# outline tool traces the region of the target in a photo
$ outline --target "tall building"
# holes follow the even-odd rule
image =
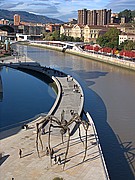
[[[87,24],[87,9],[82,9],[84,10],[78,10],[78,24],[85,25]]]
[[[14,16],[14,25],[16,26],[20,25],[20,15],[16,14]]]
[[[106,25],[110,23],[111,21],[111,10],[104,9],[100,10],[90,10],[84,9],[82,10],[78,10],[78,24],[83,25]]]

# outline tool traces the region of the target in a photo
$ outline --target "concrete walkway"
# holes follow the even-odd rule
[[[38,156],[36,150],[35,142],[36,138],[36,134],[35,121],[29,123],[29,127],[28,130],[21,129],[17,134],[8,137],[1,140],[0,151],[2,153],[2,157],[0,160],[1,165],[0,170],[0,175],[1,179],[6,180],[14,178],[16,180],[34,180],[38,179],[45,180],[51,180],[55,177],[61,177],[66,180],[100,180],[108,179],[104,166],[103,161],[103,157],[101,149],[99,147],[99,143],[97,135],[93,127],[93,123],[90,122],[91,126],[89,126],[88,135],[88,148],[86,158],[82,164],[82,162],[84,155],[84,145],[80,140],[78,130],[71,136],[70,142],[69,151],[67,158],[66,166],[64,172],[62,169],[63,165],[53,164],[51,167],[49,156],[45,156],[45,149],[48,145],[48,132],[47,128],[46,134],[42,135],[44,149],[39,148],[40,150],[40,159]],[[72,109],[80,115],[83,106],[84,98],[82,90],[80,86],[77,81],[69,77],[67,82],[67,76],[64,75],[62,76],[56,74],[55,78],[58,80],[62,88],[61,94],[62,92],[61,100],[59,103],[58,109],[55,109],[55,113],[54,115],[60,118],[62,110],[66,111],[65,112],[64,118],[68,120],[71,118],[70,110]],[[67,145],[67,135],[64,136],[64,144],[61,143],[61,137],[58,129],[57,131],[52,129],[51,138],[51,146],[54,150],[54,155],[61,156],[62,164],[64,159]],[[82,139],[85,143],[85,132],[81,124],[81,129]],[[76,83],[79,91],[77,92],[73,91]],[[19,149],[22,149],[22,158],[19,157]],[[37,66],[36,70],[40,69],[42,71],[46,72],[42,68]],[[52,69],[46,71],[52,76]],[[43,117],[39,117],[36,121],[41,121]],[[3,132],[8,134],[8,131]],[[13,132],[16,129],[12,129]]]

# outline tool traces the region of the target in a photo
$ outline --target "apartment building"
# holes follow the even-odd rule
[[[7,37],[8,34],[7,31],[4,31],[0,29],[0,41],[4,41]]]
[[[108,28],[106,28],[103,26],[96,26],[92,25],[94,26],[86,25],[84,28],[84,42],[91,42],[96,43],[96,39],[100,36],[99,35],[103,34],[102,35],[106,32],[107,32]]]
[[[135,34],[123,33],[122,32],[120,36],[119,34],[119,45],[126,40],[131,40],[135,42]]]
[[[61,25],[60,30],[60,35],[63,34],[67,36],[72,36],[72,31],[73,25]]]
[[[88,12],[87,14],[87,9],[82,9],[84,10],[78,10],[78,24],[85,25],[87,24],[87,16]]]
[[[80,25],[76,24],[77,25],[74,25],[72,29],[72,34],[71,32],[72,35],[70,36],[73,36],[75,38],[79,37],[80,38],[84,37],[84,25]]]
[[[119,28],[120,30],[120,31],[130,34],[135,34],[135,25],[127,24],[122,24],[122,26],[121,24]]]
[[[14,25],[16,26],[20,25],[20,15],[16,14],[14,16]]]
[[[97,26],[81,25],[77,24],[75,25],[70,26],[64,25],[62,25],[60,29],[60,34],[63,34],[67,36],[71,36],[75,38],[79,37],[80,38],[84,38],[84,42],[91,42],[96,43],[96,39],[100,36],[99,35],[103,34],[102,35],[109,29],[103,26]]]
[[[78,10],[78,24],[83,25],[106,25],[110,23],[111,21],[111,10],[104,9],[100,10],[90,10],[84,9],[82,10]]]
[[[56,30],[57,31],[61,30],[60,29],[60,26],[62,25],[58,24],[46,24],[46,30],[52,32]]]

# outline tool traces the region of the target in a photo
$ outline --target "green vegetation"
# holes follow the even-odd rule
[[[122,49],[127,50],[131,50],[135,49],[135,42],[134,42],[130,40],[130,41],[127,40],[125,41],[119,45],[118,49],[120,50],[124,50]]]
[[[123,11],[121,11],[118,15],[120,21],[121,17],[126,17],[127,21],[128,22],[132,22],[132,21],[135,16],[135,10],[131,11],[131,10],[126,9]]]
[[[131,50],[135,49],[135,42],[131,41],[132,40],[127,40],[122,43],[119,45],[118,46],[119,40],[119,36],[120,32],[119,30],[115,28],[113,28],[109,29],[103,36],[101,36],[97,39],[97,43],[102,47],[108,47],[113,49],[114,48],[120,50]]]
[[[33,14],[25,11],[12,11],[1,9],[0,10],[0,19],[7,19],[13,22],[14,13],[15,14],[19,14],[21,17],[21,21],[27,22],[38,23],[42,23],[46,24],[49,23],[62,23],[64,22],[58,19],[50,18],[46,16]]]
[[[57,41],[63,41],[78,42],[83,42],[84,38],[78,38],[80,37],[75,38],[71,36],[67,36],[63,34],[60,36],[60,32],[59,31],[55,31],[53,32],[47,32],[43,34],[43,38],[44,40]]]
[[[119,30],[115,28],[113,28],[109,29],[103,36],[101,36],[97,39],[97,43],[102,47],[119,48],[118,47],[119,37],[120,31]]]

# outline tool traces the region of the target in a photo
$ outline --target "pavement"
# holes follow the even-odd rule
[[[50,156],[46,156],[46,152],[45,150],[48,145],[48,132],[46,129],[46,134],[42,135],[42,139],[44,147],[43,151],[39,145],[40,153],[40,159],[38,156],[35,143],[36,138],[36,134],[35,123],[29,123],[29,129],[27,130],[22,129],[20,132],[12,136],[2,139],[0,143],[0,152],[2,152],[2,157],[0,160],[1,167],[0,168],[0,176],[2,180],[10,180],[13,178],[16,180],[47,180],[52,180],[56,177],[60,177],[66,180],[102,180],[106,179],[106,177],[101,159],[101,153],[99,150],[97,141],[92,126],[89,127],[88,134],[88,148],[86,158],[84,162],[82,162],[84,155],[84,144],[80,140],[78,133],[78,131],[71,137],[69,150],[65,167],[63,171],[63,161],[67,145],[67,136],[64,137],[64,144],[62,144],[61,139],[60,133],[52,130],[51,137],[51,146],[54,151],[54,156],[60,156],[62,160],[62,164],[60,165],[52,163],[52,167],[50,161]],[[85,136],[84,131],[81,125],[82,133],[82,138],[85,144]],[[19,157],[19,149],[22,149],[22,158]]]

